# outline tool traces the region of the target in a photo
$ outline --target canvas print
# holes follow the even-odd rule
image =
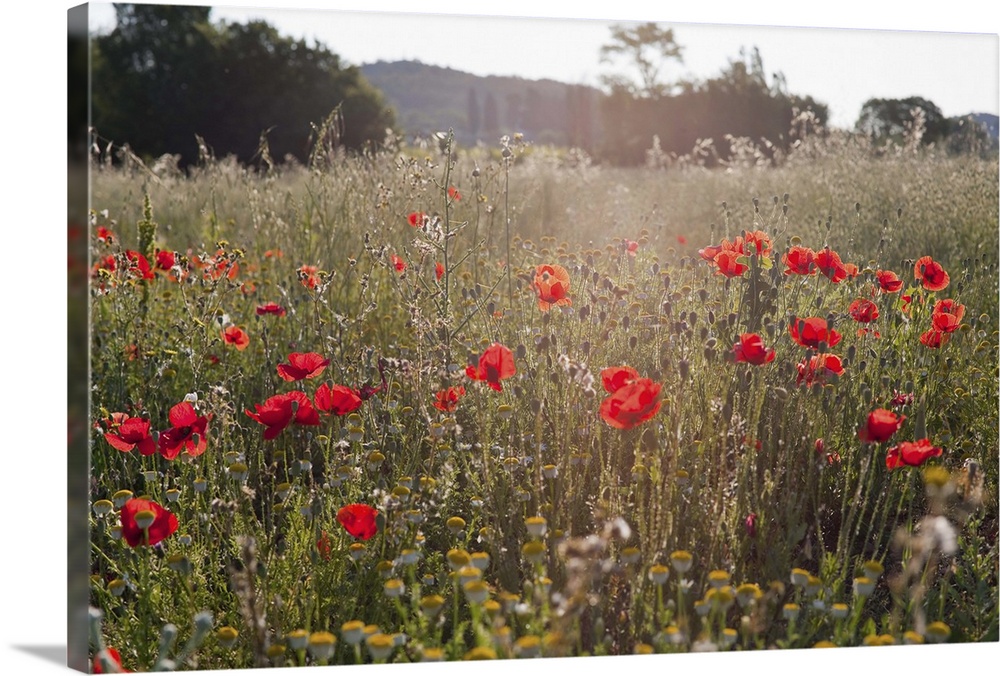
[[[893,659],[918,660],[926,644],[998,641],[998,180],[996,35],[917,34],[637,22],[522,19],[99,2],[70,10],[70,342],[83,348],[70,354],[70,667],[102,673],[567,657],[910,645]]]

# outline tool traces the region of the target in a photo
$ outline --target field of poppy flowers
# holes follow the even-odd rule
[[[708,170],[691,161],[664,171],[599,168],[575,154],[532,147],[515,136],[490,149],[400,145],[363,157],[315,153],[313,166],[251,171],[206,153],[189,175],[130,164],[93,167],[91,230],[91,612],[94,671],[249,667],[997,640],[998,161],[903,151],[877,154],[856,143],[821,139],[802,144],[776,167],[738,166]]]

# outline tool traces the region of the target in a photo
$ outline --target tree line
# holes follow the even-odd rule
[[[322,44],[307,45],[305,41],[281,36],[273,26],[259,20],[243,24],[209,22],[211,7],[115,4],[117,26],[109,33],[92,40],[92,126],[98,136],[120,145],[127,142],[138,155],[155,157],[165,153],[180,153],[182,166],[197,161],[200,152],[196,138],[201,136],[211,151],[219,155],[234,154],[242,163],[255,160],[264,134],[270,156],[279,161],[288,156],[307,162],[315,130],[336,109],[343,121],[337,145],[358,150],[383,139],[396,120],[379,92],[366,82],[356,67],[348,66]]]
[[[127,144],[142,157],[180,153],[182,166],[193,162],[205,151],[234,156],[244,163],[280,161],[289,157],[306,163],[322,124],[335,111],[337,124],[324,126],[326,144],[356,150],[379,145],[389,128],[411,134],[453,128],[460,144],[493,143],[503,133],[523,132],[535,142],[582,148],[599,161],[620,165],[642,165],[654,143],[664,156],[686,154],[709,138],[714,141],[712,160],[727,160],[727,137],[746,137],[766,155],[787,150],[794,140],[789,133],[797,116],[808,110],[814,124],[827,125],[828,106],[810,97],[789,92],[781,72],[768,76],[757,48],[742,52],[718,76],[702,81],[671,81],[662,75],[672,61],[683,62],[683,51],[671,31],[653,23],[611,27],[611,41],[601,48],[601,59],[638,75],[630,79],[621,70],[604,78],[604,91],[587,86],[499,77],[483,78],[417,63],[373,64],[361,69],[345,64],[325,46],[283,36],[262,20],[243,24],[209,22],[211,7],[115,4],[116,29],[93,40],[92,127],[102,140]],[[995,147],[978,124],[945,118],[934,104],[917,96],[906,99],[870,99],[863,107],[855,129],[880,145],[919,135],[924,144],[948,140],[948,148]],[[388,93],[399,99],[399,116],[391,109]],[[385,96],[368,79],[386,90]]]

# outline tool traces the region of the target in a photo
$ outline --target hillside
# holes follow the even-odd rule
[[[593,148],[598,136],[598,90],[588,86],[571,85],[550,80],[532,80],[516,77],[492,76],[482,77],[450,68],[428,65],[417,61],[378,62],[361,66],[362,75],[381,91],[396,111],[399,125],[407,135],[427,134],[452,128],[459,143],[470,145],[478,141],[494,144],[500,135],[523,131],[532,141]]]

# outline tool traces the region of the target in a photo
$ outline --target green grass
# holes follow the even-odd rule
[[[92,446],[93,502],[126,488],[168,507],[180,525],[156,550],[113,539],[118,513],[92,518],[92,605],[103,610],[102,642],[118,649],[129,669],[149,670],[158,662],[161,626],[174,624],[179,648],[191,637],[196,613],[210,610],[215,626],[178,667],[216,668],[371,661],[374,653],[341,637],[341,625],[355,619],[399,639],[387,660],[459,659],[475,648],[504,657],[539,650],[545,655],[811,646],[824,639],[846,647],[888,636],[901,643],[937,620],[949,625],[951,641],[997,641],[997,161],[926,153],[877,157],[848,143],[804,146],[776,168],[707,170],[685,161],[666,171],[606,169],[512,139],[502,152],[405,148],[378,156],[335,157],[321,170],[298,167],[260,176],[226,161],[207,160],[188,176],[153,176],[142,168],[94,170],[93,222],[115,233],[111,245],[92,239],[92,259],[119,255],[117,271],[94,274],[91,301],[93,418],[129,411],[165,431],[170,408],[194,393],[199,414],[211,414],[205,454],[173,460],[117,451],[95,429]],[[385,386],[351,415],[323,417],[319,426],[290,426],[271,441],[244,411],[276,394],[300,388],[310,396],[321,383]],[[626,364],[662,386],[662,406],[653,418],[632,429],[618,430],[601,420],[601,369]],[[797,364],[809,355],[787,335],[789,317],[829,316],[844,339],[831,350],[843,359],[845,374],[810,386],[796,384]],[[745,230],[764,230],[774,243],[768,262],[753,256],[743,277],[724,279],[697,252]],[[860,269],[858,276],[835,285],[823,276],[784,276],[781,255],[794,243],[833,250]],[[893,269],[905,283],[902,293],[876,296],[880,337],[859,336],[847,309],[853,299],[869,296],[875,269]],[[862,445],[857,431],[874,408],[887,408],[896,391],[914,395],[902,427],[887,443]],[[469,601],[447,562],[451,549],[488,553],[489,602]],[[572,308],[540,312],[532,284],[536,265],[555,263],[570,271]],[[517,372],[497,393],[464,373],[493,341],[513,350]],[[925,436],[944,451],[926,465],[946,469],[946,477],[925,482],[923,468],[885,468],[888,447]],[[147,282],[121,270],[123,250],[178,251],[180,284],[161,272]],[[936,299],[965,304],[962,325],[939,350],[921,345]],[[340,506],[366,503],[380,510],[378,533],[360,549],[335,519]],[[319,379],[287,384],[275,371],[291,352],[317,352],[331,361]],[[913,281],[913,261],[931,254],[952,276],[948,289],[929,293]],[[753,330],[778,356],[761,366],[732,363],[732,345]],[[295,647],[295,631],[332,633],[340,638],[329,658]],[[467,390],[453,414],[433,408],[434,393],[450,385]],[[852,591],[869,559],[885,567],[869,597]],[[214,279],[190,263],[196,255],[240,268]],[[225,325],[241,326],[251,339],[243,352],[221,342]],[[957,535],[954,549],[926,535],[947,522]],[[682,575],[670,565],[676,550],[691,552],[694,566]],[[410,212],[425,211],[436,223],[425,232],[406,223]],[[437,593],[445,603],[435,618],[421,611],[420,600]],[[299,280],[301,266],[317,266],[319,284],[310,289]],[[287,308],[284,318],[254,313],[267,300]],[[547,533],[532,537],[524,519],[544,516]],[[711,593],[710,572],[725,571],[729,586]],[[671,571],[661,587],[648,574],[659,563]],[[524,545],[537,539],[543,552],[537,560],[526,559]],[[226,625],[239,632],[230,648],[216,631]],[[386,595],[389,579],[403,584],[400,597]],[[639,241],[636,257],[626,254],[623,239]],[[230,476],[234,464],[246,465],[245,481]],[[403,275],[392,267],[393,253],[408,263]],[[110,581],[126,581],[124,595],[112,595]],[[801,609],[792,621],[782,608],[793,602]],[[845,618],[829,612],[843,602]]]

